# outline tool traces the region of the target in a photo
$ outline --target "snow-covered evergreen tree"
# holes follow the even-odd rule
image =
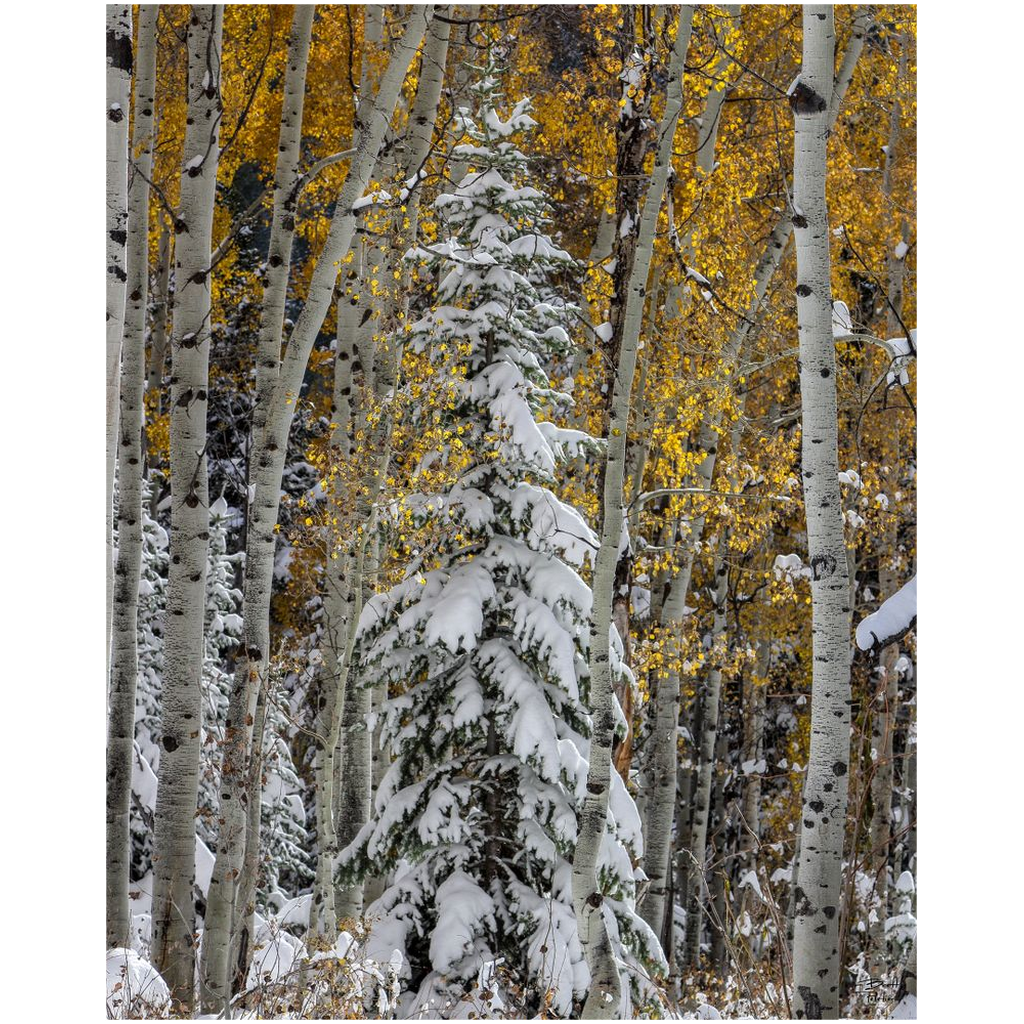
[[[225,723],[233,653],[241,634],[241,593],[235,585],[240,554],[227,553],[230,530],[237,525],[237,514],[222,497],[211,505],[203,676],[203,735],[197,834],[209,847],[215,844],[221,742]],[[264,743],[262,816],[265,853],[261,890],[263,896],[280,888],[282,882],[303,885],[309,878],[309,858],[299,782],[285,737],[288,723],[286,714],[273,701],[269,707]],[[163,622],[166,605],[168,558],[168,533],[146,513],[151,501],[148,486],[143,501],[143,540],[138,627],[139,675],[136,691],[136,741],[140,756],[154,773],[159,769],[160,699],[164,660]],[[131,820],[133,845],[132,879],[140,879],[150,870],[151,824],[147,811],[135,804]]]
[[[496,112],[499,88],[493,63],[476,87],[478,117],[461,110],[460,126],[469,139],[452,153],[468,170],[452,191],[435,199],[440,240],[409,253],[439,275],[434,304],[413,324],[406,340],[449,376],[449,445],[440,453],[455,481],[438,494],[420,496],[416,505],[432,537],[399,585],[369,601],[360,619],[357,658],[367,686],[387,677],[396,695],[384,706],[382,736],[395,758],[377,794],[371,820],[341,858],[343,877],[386,873],[393,882],[368,912],[383,959],[396,947],[407,957],[407,1010],[450,1007],[489,963],[498,960],[538,1007],[546,997],[553,1012],[563,1016],[586,991],[588,980],[573,909],[570,870],[587,773],[586,649],[592,594],[579,573],[597,541],[581,516],[551,491],[557,459],[590,440],[540,417],[570,401],[550,386],[544,367],[571,345],[566,325],[573,312],[551,283],[573,271],[573,260],[547,235],[547,197],[529,184],[528,162],[512,137],[533,127],[528,100],[518,101],[505,121]],[[662,962],[657,941],[634,911],[634,859],[641,854],[641,828],[635,805],[616,773],[599,867],[611,929],[623,969]]]

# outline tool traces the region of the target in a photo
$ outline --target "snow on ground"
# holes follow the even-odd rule
[[[169,989],[157,970],[133,949],[117,948],[106,951],[107,1002],[108,1016],[114,1019],[127,1019],[141,1016],[160,1016],[166,1009],[170,1001]]]

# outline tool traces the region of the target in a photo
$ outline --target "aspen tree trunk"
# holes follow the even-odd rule
[[[675,808],[677,774],[680,683],[680,639],[693,559],[688,558],[681,573],[666,583],[661,623],[674,627],[668,638],[668,665],[660,672],[654,696],[653,769],[644,830],[645,846],[644,870],[651,881],[639,912],[656,934],[661,934],[667,907],[666,898],[671,866],[672,821]]]
[[[126,256],[128,205],[128,134],[132,65],[132,9],[130,5],[108,5],[106,19],[106,379],[106,639],[105,657],[109,668],[112,622],[112,605],[114,585],[113,500],[117,445],[118,396],[120,375],[120,357],[126,305]]]
[[[136,86],[132,141],[136,166],[130,177],[128,196],[127,303],[122,346],[122,379],[120,384],[118,545],[113,608],[113,637],[107,749],[107,923],[106,936],[107,948],[130,946],[131,915],[129,907],[130,815],[136,681],[138,668],[137,631],[138,594],[142,549],[143,392],[145,377],[145,326],[148,278],[148,229],[149,181],[152,175],[157,5],[141,5],[139,14]]]
[[[251,535],[263,526],[252,504],[247,517],[247,553],[243,583],[244,651],[238,662],[229,701],[222,758],[218,840],[205,917],[201,987],[202,1006],[208,1012],[216,1012],[230,1000],[232,972],[231,958],[232,939],[241,924],[245,909],[236,895],[247,884],[242,875],[245,859],[250,741],[257,697],[265,681],[265,669],[269,655],[269,619],[273,566],[273,544],[270,565],[252,558]],[[264,432],[278,372],[294,231],[304,94],[314,5],[296,5],[290,34],[273,193],[273,211],[256,360],[256,391],[254,400],[249,473],[251,485],[253,461],[265,458]],[[253,619],[266,624],[255,641],[248,627]],[[252,841],[259,842],[259,818],[257,813]],[[258,803],[262,795],[258,789],[254,795]]]
[[[356,494],[336,493],[332,502],[333,516],[347,540],[341,559],[329,561],[325,602],[325,684],[330,690],[327,706],[332,712],[326,727],[326,748],[319,753],[323,776],[318,782],[318,829],[321,816],[330,835],[318,847],[318,882],[314,906],[322,884],[325,898],[333,902],[332,912],[338,919],[359,916],[362,904],[362,886],[334,888],[333,868],[337,854],[352,841],[368,817],[372,771],[367,732],[358,728],[370,707],[372,694],[351,670],[356,631],[367,590],[367,556],[376,525],[373,506],[387,462],[377,462],[379,431],[369,431],[368,417],[375,361],[373,330],[372,266],[384,263],[383,254],[372,244],[365,253],[370,270],[356,278],[361,300],[344,300],[345,315],[339,310],[339,331],[344,330],[348,344],[339,339],[339,358],[355,337],[355,356],[347,373],[338,365],[335,376],[335,406],[343,401],[340,391],[348,390],[350,428],[339,415],[335,438],[349,458],[360,441],[365,451],[366,474],[358,479]]]
[[[162,387],[167,351],[168,335],[167,331],[170,306],[171,233],[168,219],[161,214],[161,230],[155,275],[155,285],[152,303],[153,313],[150,335],[150,349],[146,389],[153,392],[152,415],[157,416],[163,415],[162,396]],[[143,438],[143,453],[147,479],[154,480],[155,475],[162,467],[149,448]],[[162,497],[162,488],[154,485],[150,491],[150,517],[155,520]]]
[[[697,545],[703,534],[705,517],[702,513],[690,522],[688,534],[682,546],[681,565],[666,587],[661,623],[668,630],[669,658],[668,677],[660,680],[654,696],[656,723],[654,738],[655,784],[648,807],[645,832],[647,851],[644,867],[652,882],[641,909],[644,919],[656,929],[665,914],[664,892],[671,869],[670,842],[672,818],[677,807],[690,809],[675,800],[676,728],[680,690],[679,667],[681,633]],[[760,307],[772,278],[781,261],[792,228],[788,221],[777,225],[755,270],[755,286],[746,319],[731,333],[724,356],[727,363],[735,362],[749,333],[750,322]],[[698,444],[706,454],[691,485],[710,491],[717,457],[720,413],[702,423]],[[683,830],[677,821],[677,841]],[[686,892],[677,882],[677,891]]]
[[[710,816],[722,677],[721,665],[726,628],[726,605],[728,578],[728,567],[724,558],[727,548],[727,534],[723,532],[717,548],[714,564],[714,618],[712,630],[712,665],[705,684],[703,699],[702,727],[699,740],[697,780],[693,800],[692,819],[688,860],[689,864],[686,910],[686,939],[683,963],[696,966],[700,963],[700,940],[704,907],[709,891],[705,875],[708,825]]]
[[[150,339],[151,344],[147,378],[147,389],[156,391],[159,397],[166,357],[167,339],[166,329],[169,309],[170,258],[170,232],[168,223],[165,217],[161,216],[161,233],[159,242],[153,301],[153,320]],[[155,411],[160,412],[160,405]]]
[[[728,364],[738,361],[793,231],[793,224],[788,215],[780,218],[769,235],[765,247],[755,267],[753,292],[743,317],[731,333],[723,353],[723,359]],[[829,126],[834,123],[862,52],[870,18],[867,8],[856,8],[853,14],[851,36],[833,89],[829,113]],[[698,468],[694,485],[710,490],[717,458],[720,413],[702,425],[697,445],[707,454]],[[697,542],[703,535],[705,518],[702,514],[691,523],[688,543],[684,547],[683,562],[673,583],[676,590],[675,601],[680,609],[685,607]],[[676,801],[676,827],[678,848],[676,889],[681,893],[687,892],[689,870],[687,846],[680,841],[690,830],[691,811],[686,801]],[[653,859],[649,868],[645,859],[645,869],[651,877],[657,868]],[[656,827],[644,829],[647,842],[656,832]],[[664,742],[664,734],[659,730],[655,743]],[[659,795],[657,789],[652,804],[656,804]]]
[[[869,834],[870,866],[879,903],[876,920],[869,926],[869,972],[877,980],[885,973],[888,965],[885,923],[888,915],[893,783],[893,739],[897,723],[898,687],[896,666],[899,655],[899,643],[881,649],[878,664],[879,688],[872,711],[872,747],[875,758],[875,769],[871,781],[872,815]],[[902,331],[897,314],[902,314],[903,283],[906,259],[894,249],[889,255],[887,295],[886,338],[898,337]],[[879,590],[883,599],[891,596],[901,586],[893,571],[891,560],[897,545],[896,512],[887,512],[887,527],[883,533],[879,572]],[[893,102],[890,118],[890,129],[885,154],[882,190],[887,199],[891,197],[893,172],[896,164],[901,112],[898,96]],[[907,67],[907,42],[901,38],[897,84],[905,79]],[[900,227],[900,241],[905,245],[909,241],[907,224],[903,222]],[[898,466],[898,458],[890,457],[886,459],[891,467]]]
[[[349,532],[355,528],[346,515],[346,494],[333,495],[330,506],[333,520],[338,519],[341,534],[351,537],[340,553],[332,551],[327,570],[327,589],[324,602],[325,624],[323,668],[319,682],[314,731],[317,735],[314,801],[317,827],[316,867],[310,923],[312,932],[333,940],[337,927],[333,871],[334,858],[338,852],[334,820],[335,760],[342,714],[341,701],[345,695],[345,681],[342,675],[348,662],[348,626],[359,584],[356,579],[358,542]],[[354,338],[360,304],[343,295],[338,302],[338,338],[335,364],[333,412],[336,424],[331,438],[332,460],[346,464],[352,453],[352,440],[356,433],[354,407],[359,402],[355,371],[358,367]]]
[[[724,866],[712,872],[711,887],[711,942],[710,961],[713,971],[723,972],[726,966],[725,959],[726,918],[725,909],[726,898],[725,893],[726,872]],[[725,769],[728,752],[727,736],[720,720],[713,767],[713,793],[711,822],[713,826],[712,840],[717,834],[724,853],[727,835],[725,796]]]
[[[316,864],[310,925],[313,932],[332,941],[337,931],[337,910],[332,868],[339,849],[335,820],[337,797],[344,780],[338,777],[337,768],[343,760],[341,728],[346,697],[349,654],[349,626],[358,620],[357,601],[361,600],[361,582],[355,579],[361,538],[356,536],[359,521],[351,506],[357,501],[358,482],[352,494],[346,493],[349,484],[340,477],[330,503],[331,521],[348,540],[340,553],[331,550],[325,573],[323,668],[319,683],[315,723],[319,747],[316,753],[314,804],[317,825]],[[373,299],[368,293],[369,281],[361,274],[364,248],[359,241],[363,217],[359,217],[347,258],[351,261],[346,277],[348,283],[337,304],[337,352],[335,362],[333,404],[335,424],[330,442],[332,461],[347,469],[359,432],[366,419],[364,384],[372,375],[372,354],[368,350],[365,320],[372,315]],[[360,102],[373,94],[371,53],[381,45],[384,26],[384,6],[370,3],[364,9],[363,47],[359,91]],[[363,130],[357,111],[354,142]]]
[[[740,860],[744,870],[757,870],[757,850],[760,840],[761,771],[756,767],[763,755],[763,740],[767,685],[770,667],[771,641],[762,637],[758,642],[754,671],[745,679],[743,693],[743,734],[740,760],[742,765],[754,762],[754,770],[744,773],[741,806],[740,838],[739,842]],[[748,888],[745,888],[741,904],[741,912],[746,909]]]
[[[792,952],[794,944],[794,925],[797,905],[796,890],[799,885],[799,871],[801,855],[801,841],[802,833],[799,827],[796,831],[796,839],[791,866],[790,890],[786,914],[786,941],[792,962]]]
[[[354,673],[349,672],[349,686],[345,699],[340,756],[340,776],[345,782],[335,793],[337,851],[342,851],[354,840],[369,817],[372,789],[371,734],[364,725],[372,704],[372,689],[364,686],[352,686],[355,679]],[[364,887],[360,882],[347,887],[337,889],[335,895],[336,911],[338,919],[357,918],[362,914]]]
[[[381,733],[381,711],[388,696],[386,683],[372,688],[372,710],[378,717],[373,730],[371,742],[371,769],[372,789],[371,802],[375,799],[385,774],[390,764],[389,753],[383,747]],[[369,907],[383,894],[387,880],[385,876],[374,875],[366,879],[363,886],[363,897],[364,907]]]
[[[753,671],[744,675],[742,687],[742,733],[740,758],[742,784],[740,809],[738,853],[738,870],[757,872],[761,837],[760,807],[762,787],[762,772],[759,766],[764,754],[764,724],[768,683],[770,677],[772,645],[770,636],[761,636],[757,642]],[[752,902],[751,887],[743,887],[736,918],[740,920]],[[766,566],[771,560],[771,540],[766,540],[763,551]],[[764,604],[767,610],[771,608],[771,590],[765,589]],[[768,418],[773,419],[777,413],[777,406],[773,403]],[[759,956],[762,948],[759,942],[755,948]]]
[[[260,859],[260,848],[264,738],[267,714],[267,688],[262,688],[257,701],[253,737],[253,755],[250,759],[247,793],[245,850],[242,870],[236,898],[230,957],[234,972],[232,990],[237,992],[245,987],[255,939],[255,907]]]
[[[799,333],[802,422],[802,473],[811,571],[813,662],[810,756],[804,784],[799,882],[794,891],[794,1008],[797,1018],[833,1019],[839,1016],[839,911],[848,781],[850,709],[850,605],[848,573],[838,477],[838,438],[828,219],[825,195],[829,118],[827,97],[832,87],[834,51],[833,7],[807,4],[803,9],[803,57],[801,71],[789,94],[795,122],[794,191],[798,284],[796,289]]]
[[[351,458],[353,439],[360,438],[362,459],[354,497],[336,493],[331,515],[351,539],[339,558],[329,560],[325,601],[325,701],[319,732],[328,746],[320,751],[318,785],[318,879],[313,908],[327,907],[333,899],[335,916],[354,917],[362,910],[363,886],[359,884],[335,890],[332,879],[335,856],[353,840],[369,817],[373,773],[370,734],[360,727],[371,707],[372,694],[350,670],[358,621],[366,593],[367,565],[373,563],[377,496],[389,469],[393,423],[387,407],[397,371],[401,341],[376,335],[381,317],[380,300],[374,300],[374,279],[391,283],[405,245],[417,235],[423,168],[429,156],[442,87],[450,33],[450,23],[433,18],[427,27],[417,93],[408,118],[401,175],[408,193],[399,234],[401,240],[387,253],[373,244],[352,248],[353,266],[346,294],[339,302],[339,358],[336,367],[334,404],[337,424],[331,443],[342,458]],[[367,19],[378,41],[383,31],[383,9]],[[409,274],[399,274],[403,284],[402,313],[407,311],[411,290]],[[366,65],[360,92],[369,96],[371,85]],[[371,402],[382,408],[375,425],[370,425]],[[343,357],[349,349],[353,357],[343,373]],[[447,18],[451,7],[440,7],[438,12]]]
[[[161,751],[153,849],[154,878],[153,923],[154,962],[177,1001],[190,1008],[194,997],[195,947],[195,908],[193,894],[196,842],[195,826],[201,727],[201,682],[209,520],[206,456],[206,430],[211,301],[210,256],[219,151],[218,141],[221,112],[219,85],[223,6],[191,6],[188,30],[188,111],[176,228],[175,263],[176,298],[172,324],[172,366],[170,471],[171,479],[171,551],[165,631],[165,673],[162,696]]]
[[[693,5],[679,7],[678,26],[668,74],[665,112],[660,126],[656,160],[636,227],[637,210],[623,211],[632,218],[631,230],[637,232],[634,261],[626,281],[617,282],[616,296],[625,302],[613,304],[611,323],[613,343],[617,354],[611,391],[608,446],[605,459],[600,542],[593,577],[594,610],[590,641],[590,700],[593,716],[586,798],[581,815],[572,871],[572,891],[579,935],[590,973],[590,989],[582,1012],[585,1018],[613,1018],[620,1012],[621,984],[604,919],[603,898],[597,876],[597,859],[606,829],[613,733],[613,694],[610,655],[610,636],[614,581],[624,517],[622,504],[626,439],[640,331],[656,226],[670,171],[672,147],[682,107],[682,83],[684,64],[692,27]],[[621,223],[618,235],[622,235],[628,225]]]
[[[673,885],[680,902],[680,907],[685,910],[691,870],[690,849],[693,826],[694,796],[699,768],[699,746],[703,728],[704,701],[698,695],[693,702],[689,727],[692,755],[688,764],[681,764],[677,772],[677,798],[675,810],[676,846],[674,879]],[[684,962],[685,945],[682,950],[677,950],[672,972],[678,972]],[[675,907],[669,907],[666,916],[674,919]]]
[[[360,104],[359,120],[364,127],[348,173],[340,191],[327,241],[314,269],[305,305],[291,334],[270,401],[262,437],[256,438],[250,468],[250,486],[255,488],[247,523],[246,573],[243,586],[244,616],[243,639],[246,662],[236,675],[234,705],[248,709],[242,724],[228,741],[224,759],[239,767],[224,776],[229,781],[243,779],[251,742],[251,722],[256,700],[269,658],[269,610],[281,482],[285,463],[288,435],[309,356],[328,311],[340,267],[350,247],[356,226],[355,204],[365,191],[403,82],[432,12],[432,5],[411,8],[405,31],[395,47],[375,98],[364,97]],[[241,860],[237,839],[225,854],[230,857],[221,874],[225,878]]]
[[[887,970],[887,944],[885,936],[885,922],[888,915],[888,882],[891,836],[893,777],[893,738],[895,729],[898,692],[896,667],[899,651],[899,644],[891,644],[880,652],[877,673],[877,685],[872,708],[872,757],[874,769],[871,779],[872,812],[869,829],[870,870],[874,880],[874,890],[879,902],[876,920],[869,924],[869,971],[876,980]],[[890,573],[882,571],[880,585],[881,593],[890,595],[900,588]]]

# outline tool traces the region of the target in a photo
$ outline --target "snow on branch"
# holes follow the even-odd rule
[[[838,300],[833,303],[833,335],[836,341],[855,341],[875,345],[884,350],[891,362],[887,373],[887,386],[891,387],[900,384],[906,385],[910,380],[906,370],[911,360],[917,357],[917,328],[908,329],[907,336],[885,340],[872,335],[855,331],[849,309],[845,302]]]
[[[898,591],[884,602],[878,610],[861,621],[856,630],[856,642],[859,649],[866,651],[882,648],[899,640],[916,625],[917,611],[916,574]]]

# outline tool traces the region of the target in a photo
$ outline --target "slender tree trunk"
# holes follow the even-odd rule
[[[151,333],[150,356],[147,375],[147,389],[155,391],[159,395],[163,377],[167,345],[167,327],[169,308],[170,263],[170,231],[166,217],[161,216],[161,233],[158,245],[158,258],[153,303],[153,320]],[[158,403],[155,411],[158,415],[161,411]]]
[[[146,389],[154,395],[151,401],[151,413],[155,418],[163,414],[162,388],[168,343],[168,325],[171,306],[170,297],[171,243],[170,225],[167,217],[161,214],[161,230],[155,275],[155,284],[152,305],[153,310]],[[149,514],[155,521],[162,496],[162,487],[156,485],[155,475],[162,469],[159,459],[150,451],[145,436],[143,442],[143,455],[147,478],[151,481]]]
[[[152,175],[157,5],[141,5],[139,21],[136,90],[132,140],[136,166],[130,177],[128,200],[127,304],[122,349],[122,378],[120,388],[119,450],[120,474],[117,559],[113,610],[114,625],[107,751],[107,948],[130,945],[129,874],[130,850],[129,822],[134,733],[136,679],[138,668],[137,631],[138,594],[142,549],[143,393],[145,377],[145,329],[148,277],[148,232],[149,180]]]
[[[389,468],[393,424],[388,405],[396,376],[402,339],[378,335],[382,304],[373,298],[372,277],[390,281],[398,268],[393,259],[416,237],[425,164],[429,156],[444,76],[450,31],[450,23],[433,18],[427,27],[417,93],[410,113],[402,153],[402,177],[407,194],[398,242],[389,254],[373,244],[354,250],[351,281],[339,303],[339,353],[335,384],[336,429],[331,442],[342,459],[352,456],[352,438],[361,437],[365,454],[353,494],[336,493],[332,513],[350,539],[339,558],[328,561],[325,619],[327,626],[324,666],[328,692],[320,733],[332,748],[320,750],[319,760],[324,766],[318,778],[318,876],[314,906],[327,906],[333,899],[335,916],[353,917],[360,913],[364,899],[362,883],[335,890],[332,875],[336,855],[353,840],[369,817],[372,779],[370,734],[360,727],[371,706],[372,694],[350,670],[356,630],[367,588],[367,564],[372,564],[376,522],[376,500]],[[406,312],[412,283],[399,270],[403,297],[398,304]],[[381,414],[371,426],[371,405],[380,406]],[[366,75],[361,91],[368,96],[371,83]],[[349,367],[344,370],[342,357],[351,349]],[[441,7],[438,12],[447,18],[451,8]],[[382,14],[372,20],[382,30]]]
[[[332,939],[337,929],[333,866],[338,847],[335,826],[335,760],[338,750],[349,655],[349,625],[357,615],[355,604],[362,589],[357,574],[362,538],[354,535],[357,527],[349,513],[350,497],[340,476],[330,504],[332,522],[337,520],[340,536],[348,538],[340,553],[332,550],[327,565],[324,604],[325,629],[323,647],[323,669],[320,676],[315,721],[317,741],[314,800],[317,826],[316,873],[310,922],[312,931]],[[335,426],[331,440],[332,460],[345,469],[350,459],[361,413],[357,413],[364,401],[359,381],[360,346],[355,343],[359,315],[365,308],[347,292],[338,300],[338,334],[333,403]]]
[[[269,653],[269,609],[281,482],[285,465],[288,435],[309,356],[329,309],[340,266],[349,250],[355,232],[357,213],[354,207],[366,189],[403,82],[432,14],[432,4],[411,8],[404,33],[393,50],[375,98],[362,98],[357,120],[364,126],[346,178],[340,191],[328,237],[314,269],[305,305],[291,334],[267,411],[262,436],[255,437],[250,470],[250,486],[256,490],[248,511],[243,636],[245,659],[235,678],[234,706],[248,709],[242,724],[227,742],[224,761],[240,767],[224,774],[227,780],[243,779],[251,744],[252,714],[261,679],[265,677]],[[220,874],[226,878],[239,862],[241,844],[236,840],[225,854],[229,858]]]
[[[898,683],[896,666],[899,655],[899,643],[881,649],[878,665],[879,687],[872,710],[872,745],[875,767],[871,783],[872,809],[869,838],[871,852],[870,867],[879,903],[876,920],[869,927],[869,971],[876,981],[887,971],[888,963],[885,923],[888,916],[893,783],[893,739],[896,728],[898,706]],[[907,223],[900,224],[900,242],[904,248],[890,251],[888,267],[886,338],[898,337],[902,331],[898,316],[902,314],[903,284],[905,270],[905,246],[909,240]],[[897,544],[896,511],[887,511],[887,524],[882,536],[882,550],[879,555],[879,590],[882,598],[889,598],[901,585],[893,571],[892,562]],[[896,165],[901,113],[901,105],[897,96],[892,104],[888,142],[886,147],[882,190],[887,199],[891,197],[893,173]],[[900,39],[900,55],[897,83],[905,79],[907,67],[907,48],[905,39]],[[898,460],[886,456],[889,466],[898,466]]]
[[[106,660],[111,656],[112,605],[114,588],[113,499],[116,462],[121,349],[126,307],[126,255],[128,208],[128,136],[132,65],[132,9],[130,5],[107,5],[106,25],[106,379]]]
[[[372,689],[372,707],[377,716],[371,739],[371,765],[372,791],[371,802],[375,799],[385,774],[391,763],[389,751],[385,750],[382,742],[381,729],[382,709],[388,697],[387,684],[380,684]],[[387,880],[385,876],[373,875],[364,881],[363,894],[364,908],[368,908],[383,894]]]
[[[332,940],[337,930],[337,904],[333,873],[339,847],[336,825],[339,799],[346,782],[338,771],[344,759],[343,723],[348,695],[349,634],[357,622],[363,586],[357,576],[360,551],[364,540],[355,508],[362,481],[353,485],[346,479],[352,468],[349,464],[361,428],[365,427],[367,392],[373,376],[374,355],[370,346],[374,300],[364,268],[364,260],[372,265],[377,247],[360,243],[364,219],[359,216],[348,256],[351,262],[346,285],[337,302],[337,350],[334,373],[333,416],[335,423],[330,442],[333,464],[346,471],[335,483],[330,502],[331,521],[345,541],[340,552],[332,550],[325,571],[323,668],[319,684],[315,719],[318,744],[316,755],[314,804],[317,826],[316,863],[310,929]],[[384,27],[384,6],[376,4],[365,5],[359,100],[374,95],[372,51],[381,46]],[[363,129],[356,113],[356,141]],[[368,442],[368,463],[373,461]]]
[[[245,855],[236,899],[230,959],[234,972],[232,992],[242,991],[245,985],[255,940],[255,916],[256,896],[259,878],[264,738],[267,715],[267,691],[264,687],[258,695],[253,735],[253,756],[250,763],[247,791]]]
[[[769,236],[754,271],[754,288],[744,316],[730,334],[722,357],[728,365],[738,361],[793,231],[793,222],[786,217],[779,219]],[[644,869],[652,880],[642,911],[649,924],[659,912],[663,914],[663,885],[657,884],[660,849],[650,850],[652,842],[657,846],[664,812],[660,805],[661,790],[656,787],[648,807],[645,835],[649,850]],[[672,601],[666,600],[663,622],[672,624],[685,607],[698,542],[702,539],[706,519],[702,514],[689,524],[689,533],[683,547],[683,560],[672,583]],[[857,8],[854,13],[851,37],[835,82],[829,114],[830,124],[834,123],[862,51],[870,18],[866,8]],[[702,424],[698,445],[706,453],[692,484],[710,490],[717,458],[720,412]],[[659,685],[654,697],[656,721],[667,723],[670,712],[663,705],[678,702],[678,689],[670,679],[664,689]],[[669,756],[674,756],[674,741],[660,723],[654,737],[656,763],[667,763]],[[686,893],[689,870],[686,842],[678,845],[676,891]],[[689,829],[690,811],[687,802],[676,800],[677,845]],[[719,114],[707,109],[704,117],[718,126]],[[702,146],[701,153],[711,148],[710,167],[713,163],[713,141]],[[676,637],[678,627],[669,636]]]
[[[335,793],[337,851],[343,851],[356,837],[369,816],[372,788],[371,734],[365,726],[366,718],[372,707],[372,689],[357,683],[357,676],[350,670],[342,723],[342,739],[338,755],[340,762],[340,777],[344,782]],[[356,918],[362,913],[364,887],[360,882],[347,887],[337,889],[335,895],[336,912],[339,919]]]
[[[726,919],[725,906],[726,902],[725,887],[726,877],[725,858],[727,838],[727,829],[725,795],[726,764],[728,755],[728,744],[725,730],[720,720],[713,769],[712,830],[711,837],[713,851],[721,850],[721,866],[711,872],[711,941],[710,962],[713,972],[724,974],[727,967],[725,960]]]
[[[874,881],[874,890],[879,902],[876,919],[869,924],[869,969],[873,978],[879,978],[887,969],[887,944],[885,936],[885,922],[888,915],[888,884],[891,835],[893,780],[893,738],[895,729],[898,686],[896,667],[899,651],[898,643],[885,647],[880,653],[876,678],[877,685],[872,708],[872,734],[871,741],[873,768],[871,779],[872,814],[869,827],[870,871]],[[880,587],[882,594],[892,594],[895,590],[891,574],[885,573],[889,587]]]
[[[710,892],[705,875],[707,857],[707,839],[710,816],[722,677],[721,664],[724,654],[728,568],[724,558],[727,547],[727,534],[723,532],[719,542],[714,564],[715,581],[711,665],[704,688],[702,722],[699,745],[697,782],[694,796],[690,839],[684,963],[695,966],[699,964],[701,935],[704,906]]]
[[[247,519],[247,554],[243,584],[244,650],[239,658],[229,702],[222,759],[218,841],[205,918],[201,995],[203,1007],[208,1013],[217,1011],[230,999],[232,933],[244,909],[237,900],[238,890],[245,887],[244,877],[250,744],[258,693],[265,684],[269,650],[269,618],[272,581],[273,529],[261,520],[259,502],[267,499],[257,491],[255,504],[250,504]],[[280,347],[294,234],[303,103],[314,6],[296,5],[290,34],[273,195],[274,203],[256,361],[256,391],[253,412],[249,475],[252,481],[252,462],[266,459],[265,427],[280,364]],[[252,558],[252,534],[265,529],[270,535],[270,563]],[[249,628],[254,619],[262,627],[256,637]],[[259,817],[252,840],[259,843]]]
[[[688,763],[681,765],[677,773],[677,799],[675,811],[675,856],[674,887],[681,907],[685,909],[692,867],[690,856],[691,839],[693,832],[694,800],[700,763],[699,750],[703,728],[704,701],[699,694],[692,703],[689,727],[691,755]],[[676,951],[676,958],[673,964],[673,972],[680,973],[685,963],[685,945]],[[675,907],[671,907],[668,912],[674,916]]]
[[[626,439],[630,415],[630,403],[647,282],[653,250],[654,235],[670,169],[672,147],[682,107],[683,69],[692,27],[693,5],[679,7],[678,25],[668,76],[665,111],[660,128],[656,160],[642,210],[623,211],[617,238],[636,231],[635,257],[626,279],[618,279],[612,313],[612,341],[617,354],[611,391],[608,446],[605,459],[600,542],[593,577],[594,609],[590,640],[590,700],[593,716],[586,797],[581,815],[572,871],[572,891],[579,935],[590,973],[590,989],[583,1010],[584,1018],[609,1018],[617,1016],[621,1003],[621,983],[604,919],[603,897],[597,875],[597,860],[606,828],[614,718],[610,637],[614,581],[624,517],[622,504]]]
[[[671,867],[672,820],[675,811],[678,750],[678,730],[681,666],[681,639],[692,558],[686,560],[682,573],[667,582],[661,622],[669,627],[667,666],[660,671],[654,694],[655,723],[653,737],[653,768],[645,824],[645,851],[644,870],[651,881],[640,910],[641,914],[657,935],[661,934],[665,914],[672,909],[667,907],[666,896]]]
[[[796,832],[796,839],[791,867],[790,892],[787,905],[786,920],[786,941],[790,954],[790,961],[792,961],[792,951],[794,947],[794,932],[797,902],[796,891],[799,886],[802,831],[798,828]]]
[[[760,843],[760,812],[762,772],[760,765],[763,755],[763,739],[767,689],[770,666],[771,640],[763,636],[758,642],[755,668],[744,680],[742,707],[743,711],[743,734],[740,758],[742,774],[742,791],[739,845],[740,863],[744,871],[756,871],[758,850]],[[749,887],[744,887],[739,910],[739,917],[747,910]]]
[[[833,1019],[839,1016],[839,912],[848,782],[850,709],[850,595],[838,473],[838,438],[828,219],[825,195],[827,145],[829,133],[828,97],[832,86],[834,43],[833,7],[807,4],[803,9],[804,36],[802,69],[789,94],[795,122],[794,193],[798,282],[797,289],[802,417],[802,473],[811,571],[813,660],[810,756],[804,785],[799,883],[795,888],[794,955],[794,1008],[797,1018]]]
[[[153,851],[154,877],[153,922],[154,961],[176,1000],[190,1009],[194,996],[195,951],[195,908],[193,899],[196,841],[195,826],[202,712],[201,683],[209,522],[206,455],[211,302],[210,257],[219,151],[221,109],[219,83],[223,6],[191,6],[188,30],[188,111],[176,228],[175,263],[176,297],[172,324],[171,495],[171,552],[165,632],[165,674],[162,694],[161,753]]]

